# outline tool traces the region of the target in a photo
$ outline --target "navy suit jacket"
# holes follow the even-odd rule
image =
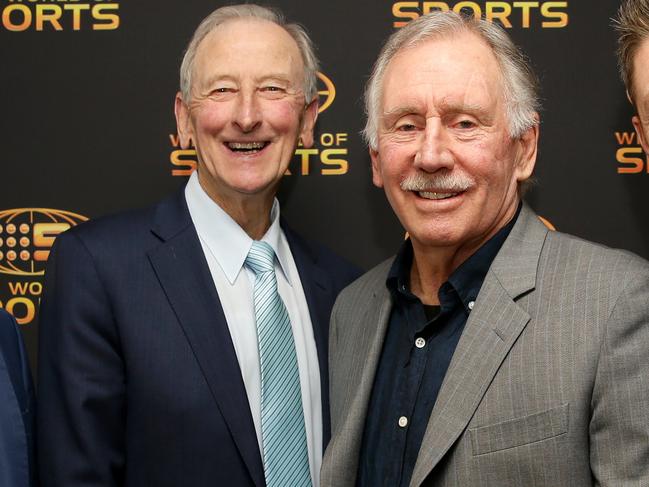
[[[0,309],[0,487],[27,487],[33,484],[33,433],[34,395],[29,367],[20,331],[13,317]]]
[[[183,190],[153,208],[92,221],[60,234],[50,255],[40,316],[38,441],[39,467],[42,487],[113,486],[146,487],[184,486],[201,487],[265,485],[261,456],[244,386],[224,314],[195,229],[186,206]],[[358,275],[356,269],[322,248],[313,248],[284,226],[306,296],[313,325],[321,375],[325,441],[329,438],[327,351],[329,313],[339,291]]]

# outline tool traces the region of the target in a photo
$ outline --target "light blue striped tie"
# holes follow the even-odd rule
[[[290,320],[287,310],[278,292],[274,264],[275,255],[271,246],[264,242],[254,241],[244,264],[256,274],[254,289],[254,305],[257,328],[261,370],[261,421],[264,464],[266,483],[267,487],[291,487],[312,486],[302,405],[300,382],[295,348]]]

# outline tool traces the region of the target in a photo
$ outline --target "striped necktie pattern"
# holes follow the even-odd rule
[[[259,347],[261,374],[261,420],[264,467],[267,487],[312,487],[310,472],[299,375],[295,347],[290,320],[287,310],[278,292],[274,266],[275,254],[271,246],[265,242],[254,241],[244,264],[256,274],[253,295]]]

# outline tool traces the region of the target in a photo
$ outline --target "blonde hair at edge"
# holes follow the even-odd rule
[[[629,98],[633,103],[633,59],[640,45],[645,39],[649,38],[649,0],[625,0],[618,10],[617,16],[614,20],[614,25],[619,34],[618,43],[618,63],[620,74],[629,94]]]

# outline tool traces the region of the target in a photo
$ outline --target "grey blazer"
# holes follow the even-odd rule
[[[548,231],[529,207],[524,206],[515,226],[491,266],[456,349],[429,420],[410,486],[634,486],[649,486],[649,263],[633,254],[596,245],[565,234]],[[332,438],[325,455],[322,470],[322,487],[342,487],[355,485],[361,441],[369,399],[391,309],[390,295],[384,283],[392,258],[367,273],[341,293],[332,313],[330,336],[330,358]]]

